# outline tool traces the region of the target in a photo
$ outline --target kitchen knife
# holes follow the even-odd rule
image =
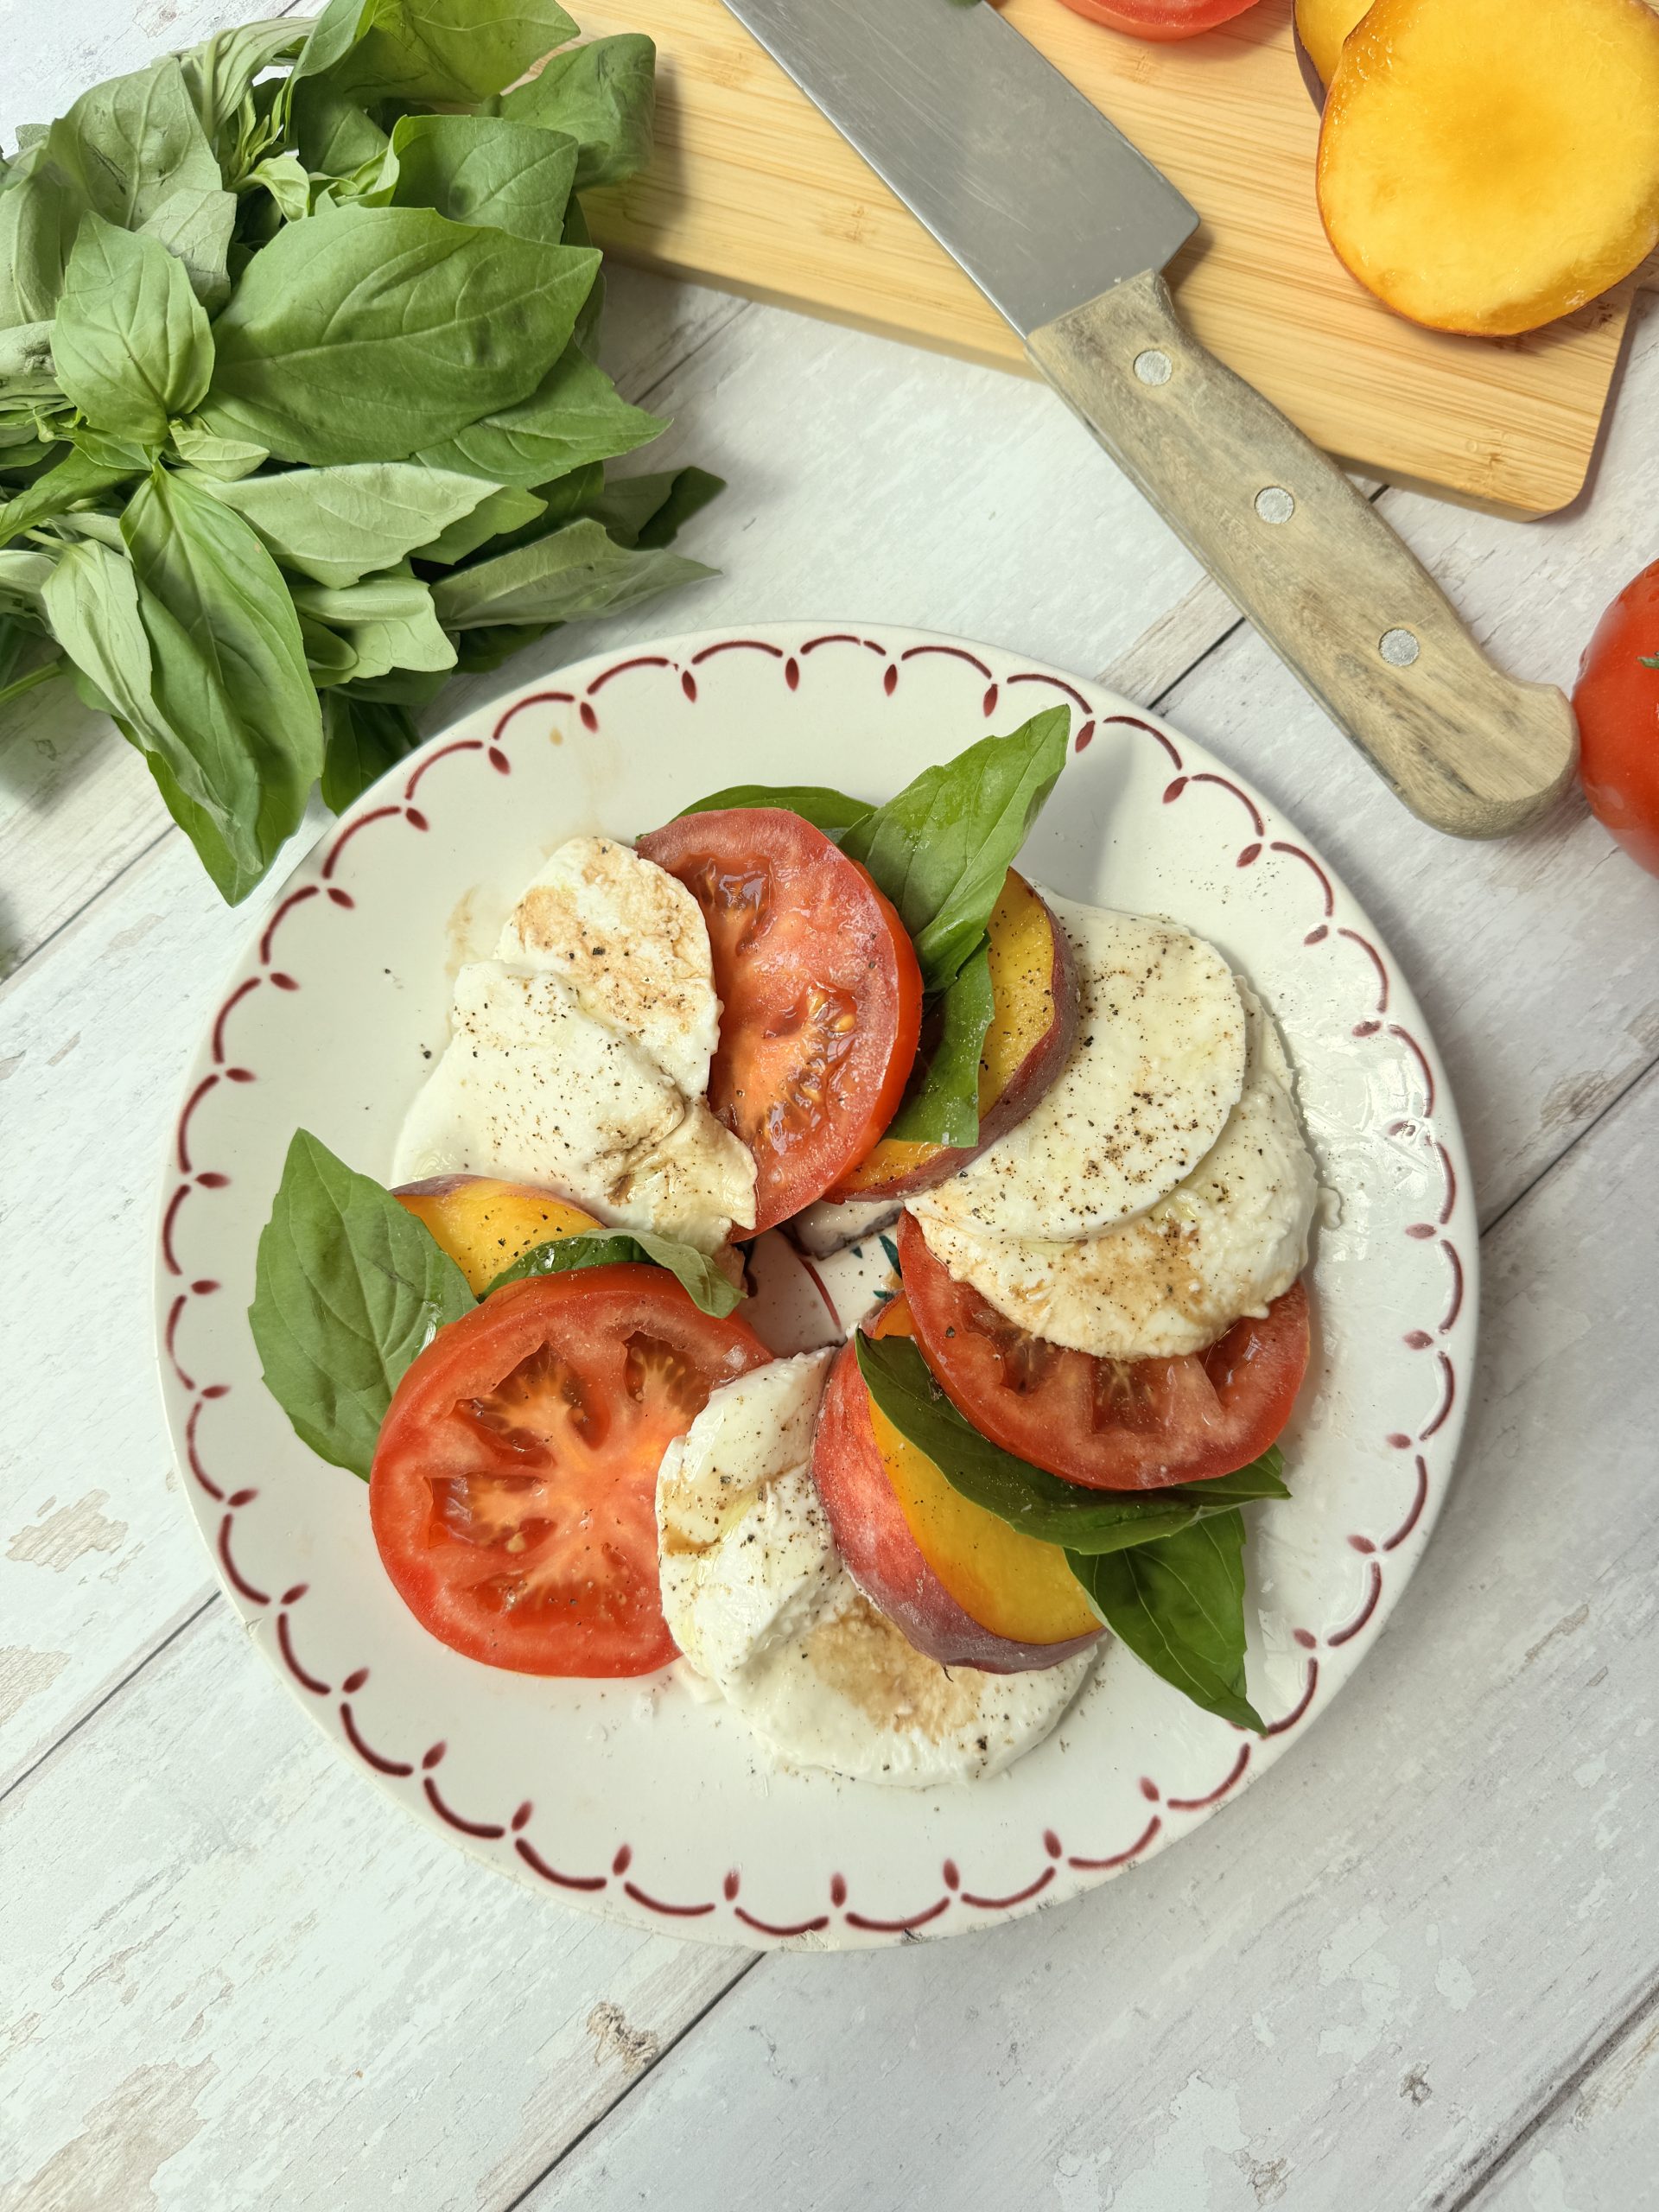
[[[1344,474],[1253,388],[1209,354],[1180,324],[1160,271],[1198,225],[1190,205],[1080,93],[983,0],[725,0],[728,6],[933,234],[1020,334],[1033,362],[1413,811],[1442,831],[1474,838],[1510,833],[1543,813],[1571,774],[1577,747],[1573,715],[1560,690],[1510,679],[1489,661],[1432,578]]]

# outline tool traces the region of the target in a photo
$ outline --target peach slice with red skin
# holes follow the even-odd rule
[[[605,1230],[595,1217],[544,1190],[476,1175],[450,1174],[402,1186],[391,1194],[429,1230],[442,1250],[461,1268],[475,1295],[480,1295],[504,1270],[537,1246],[559,1238]]]
[[[991,1674],[1033,1671],[1058,1664],[1090,1648],[1102,1628],[1059,1548],[1023,1535],[957,1491],[929,1459],[899,1435],[874,1404],[858,1368],[855,1344],[849,1341],[836,1358],[823,1400],[813,1445],[812,1471],[842,1556],[855,1582],[917,1649],[944,1665],[967,1665]],[[902,1294],[884,1309],[870,1334],[912,1333]]]
[[[1435,330],[1479,335],[1517,335],[1568,315],[1631,273],[1659,242],[1659,13],[1640,0],[1378,0],[1341,46],[1324,109],[1318,160],[1319,211],[1334,251],[1357,281],[1403,317]]]
[[[988,925],[994,1013],[982,1047],[978,1081],[979,1131],[974,1146],[960,1147],[886,1137],[827,1194],[830,1202],[896,1199],[943,1181],[1016,1126],[1037,1104],[1065,1065],[1075,1035],[1079,1005],[1074,958],[1067,935],[1042,898],[1020,874],[1009,871]]]

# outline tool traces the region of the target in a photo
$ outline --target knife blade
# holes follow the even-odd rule
[[[1577,749],[1572,709],[1558,689],[1510,679],[1490,663],[1436,583],[1343,473],[1258,392],[1209,354],[1181,324],[1160,272],[1199,220],[1183,195],[985,0],[725,0],[727,6],[957,261],[1024,339],[1030,359],[1406,804],[1433,826],[1465,837],[1508,834],[1543,813],[1570,777]]]

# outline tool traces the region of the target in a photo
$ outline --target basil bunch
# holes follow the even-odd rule
[[[592,358],[604,289],[576,192],[632,174],[650,155],[655,50],[644,36],[617,35],[554,54],[534,79],[505,90],[577,29],[554,0],[523,0],[496,14],[456,0],[332,0],[315,22],[257,22],[90,91],[0,162],[0,702],[62,674],[143,753],[164,799],[227,901],[245,898],[298,825],[313,785],[338,810],[417,742],[414,717],[456,670],[489,669],[563,620],[618,610],[709,571],[665,550],[720,481],[695,468],[606,483],[605,464],[655,438],[666,425],[625,401]]]

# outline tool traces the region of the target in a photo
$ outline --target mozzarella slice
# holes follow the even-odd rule
[[[1316,1171],[1294,1103],[1294,1077],[1275,1026],[1249,990],[1240,986],[1250,1035],[1244,1088],[1217,1141],[1195,1170],[1145,1214],[1087,1240],[1046,1243],[971,1234],[931,1219],[920,1222],[929,1248],[957,1281],[964,1281],[1020,1327],[1056,1344],[1104,1357],[1128,1360],[1192,1353],[1214,1342],[1242,1315],[1261,1315],[1301,1274],[1318,1197]]]
[[[692,1666],[725,1693],[746,1665],[810,1623],[840,1572],[827,1519],[808,1470],[813,1426],[832,1351],[826,1350],[774,1362],[715,1390],[685,1435],[671,1442],[659,1467],[656,1493],[663,1610],[671,1633]]]
[[[1046,894],[1076,952],[1081,1001],[1077,1039],[1064,1072],[1029,1116],[951,1179],[910,1201],[917,1217],[970,1234],[1062,1242],[1088,1236],[1146,1211],[1186,1176],[1215,1143],[1243,1087],[1247,1024],[1230,968],[1213,948],[1171,924],[1075,905]]]
[[[616,1226],[652,1230],[713,1253],[734,1225],[753,1224],[754,1172],[751,1155],[699,1101],[691,1101],[639,1043],[586,1011],[574,991],[556,975],[493,961],[470,963],[456,976],[452,1039],[405,1122],[394,1158],[393,1174],[399,1182],[456,1171],[487,1173],[554,1190]]]
[[[1089,1653],[1041,1673],[1002,1677],[941,1666],[920,1654],[857,1590],[841,1564],[809,1468],[811,1433],[830,1351],[779,1361],[715,1390],[685,1435],[671,1445],[659,1468],[657,1502],[664,1618],[686,1659],[750,1727],[769,1756],[782,1766],[823,1768],[849,1777],[922,1786],[997,1772],[1046,1735],[1071,1699],[1090,1664]]]
[[[1051,1733],[1093,1663],[1090,1650],[1044,1670],[1001,1676],[961,1667],[947,1669],[918,1652],[858,1590],[842,1569],[832,1598],[810,1627],[747,1669],[726,1695],[775,1759],[783,1765],[824,1768],[849,1778],[917,1788],[975,1780],[1002,1771]]]
[[[706,926],[695,899],[675,878],[626,846],[601,836],[579,836],[562,844],[521,896],[502,932],[495,957],[503,963],[555,973],[571,989],[584,1010],[635,1039],[689,1097],[705,1094],[721,1018]]]

